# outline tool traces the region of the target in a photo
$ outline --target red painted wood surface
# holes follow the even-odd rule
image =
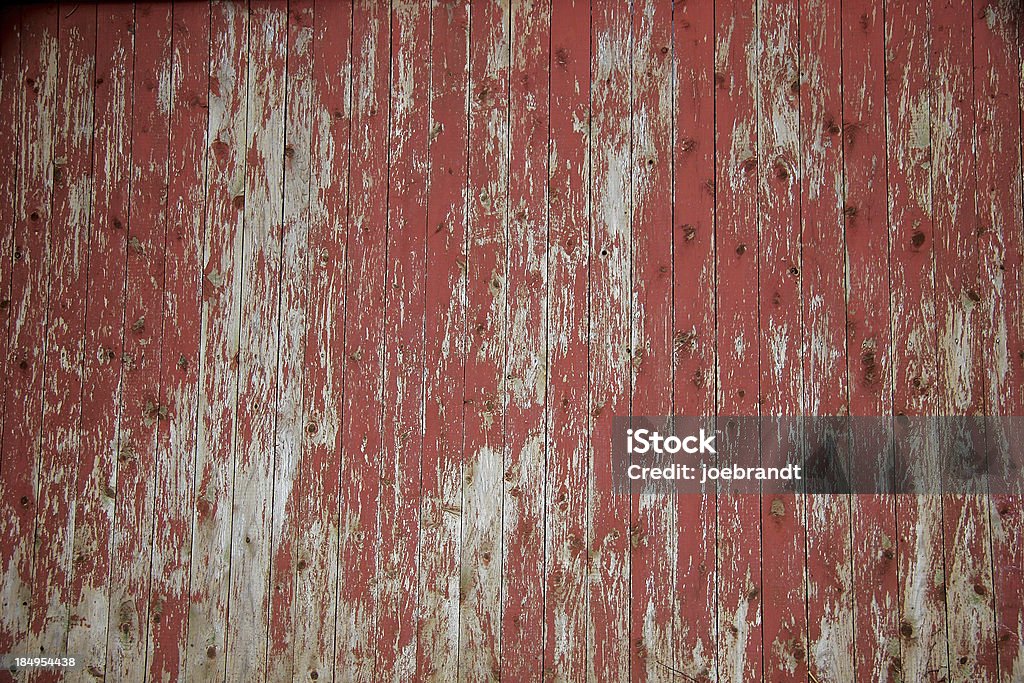
[[[589,338],[589,264],[594,250],[590,237],[591,206],[589,126],[583,125],[590,113],[590,2],[580,1],[551,4],[549,76],[547,251],[546,427],[544,638],[544,672],[555,672],[554,680],[585,681],[588,677],[588,589],[589,565],[588,541],[589,421],[588,398]]]
[[[676,6],[673,15],[675,67],[675,132],[673,144],[673,389],[674,413],[681,415],[709,415],[715,412],[717,385],[717,358],[716,327],[708,323],[716,318],[715,157],[715,19],[712,6],[695,3]],[[718,680],[717,631],[707,626],[716,622],[717,543],[716,500],[712,492],[704,496],[688,496],[676,498],[676,534],[674,631],[673,639],[676,655],[671,666],[684,675],[697,680]]]
[[[673,86],[672,71],[673,41],[670,2],[662,1],[633,6],[630,21],[629,102],[629,139],[628,174],[631,209],[629,228],[631,307],[629,323],[631,361],[630,366],[630,411],[634,415],[669,415],[672,409],[672,309],[673,305],[672,250],[672,170]],[[674,496],[667,492],[632,497],[630,515],[630,626],[631,680],[657,680],[669,674],[676,656],[672,642],[673,582],[676,548]]]
[[[841,8],[835,3],[804,0],[800,4],[800,16],[817,15],[817,22],[800,22],[800,137],[801,293],[803,324],[803,410],[812,415],[848,415],[850,400],[848,365],[845,276],[847,272],[844,233],[844,186],[842,132]],[[846,497],[810,494],[806,503],[807,667],[821,682],[853,679],[855,651],[853,573],[850,500]]]
[[[890,228],[886,208],[885,159],[886,161],[884,8],[872,2],[843,3],[841,21],[843,97],[841,126],[844,179],[843,208],[847,282],[846,364],[851,416],[892,414],[892,340],[888,266],[888,236]],[[851,532],[852,586],[854,598],[854,676],[857,681],[892,680],[899,670],[898,654],[897,565],[894,556],[896,514],[893,497],[858,494],[851,498]],[[870,472],[881,471],[881,452],[889,436],[883,432],[866,434],[856,450],[860,461],[851,465]],[[856,629],[866,629],[858,639]]]
[[[351,680],[1024,681],[1021,489],[920,496],[789,494],[624,495],[612,491],[612,418],[628,415],[1014,415],[1024,411],[1021,11],[1013,2],[819,1],[404,0],[38,4],[2,11],[0,54],[0,303],[3,401],[0,446],[0,653],[76,654],[82,661],[72,680]],[[865,441],[856,468],[873,469],[889,434]],[[60,679],[56,671],[0,674],[0,680]],[[993,425],[977,436],[999,449],[1011,438]]]
[[[546,0],[511,2],[509,21],[510,58],[509,91],[507,249],[505,314],[506,334],[504,453],[502,469],[503,489],[502,529],[501,650],[500,672],[503,678],[525,681],[544,668],[545,504],[545,409],[548,386],[548,282],[549,194],[549,89],[551,6]]]
[[[428,140],[427,227],[424,330],[424,386],[423,456],[421,468],[421,493],[423,500],[420,517],[417,634],[417,676],[424,680],[450,680],[458,677],[460,632],[459,615],[461,599],[460,566],[463,499],[463,468],[466,304],[466,231],[468,162],[469,8],[462,3],[431,4],[430,125]]]

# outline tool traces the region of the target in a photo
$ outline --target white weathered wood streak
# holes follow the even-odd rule
[[[232,499],[227,637],[227,681],[245,681],[265,678],[269,578],[272,536],[271,525],[275,460],[275,406],[277,386],[282,243],[285,77],[287,14],[284,2],[260,2],[249,7],[248,25],[246,141],[248,153],[245,176],[242,250],[237,264],[241,270],[241,314],[237,368],[238,398]]]
[[[241,277],[242,221],[245,185],[246,129],[245,99],[247,78],[247,60],[242,58],[246,37],[246,9],[232,3],[216,2],[211,9],[210,85],[206,193],[206,230],[204,242],[202,335],[200,345],[200,370],[199,417],[195,476],[196,486],[190,577],[192,606],[189,617],[186,675],[200,679],[223,680],[226,666],[226,625],[231,549],[231,499],[233,483],[232,460],[236,439],[235,435]]]
[[[352,7],[340,2],[325,6],[321,3],[314,8],[312,111],[310,150],[310,206],[308,236],[309,289],[305,323],[305,357],[303,381],[303,429],[305,433],[300,465],[294,579],[294,676],[327,679],[334,669],[335,618],[338,565],[338,455],[341,449],[341,408],[344,395],[344,322],[350,118]]]
[[[279,343],[276,372],[278,386],[273,463],[273,505],[270,515],[270,578],[267,681],[289,681],[296,677],[293,667],[294,603],[299,500],[303,494],[301,467],[303,441],[303,374],[306,334],[309,253],[308,238],[310,211],[313,37],[313,1],[288,4],[287,63],[283,152],[283,192],[280,278]],[[321,607],[321,614],[330,613]]]

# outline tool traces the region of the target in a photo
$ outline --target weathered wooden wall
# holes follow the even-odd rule
[[[1016,0],[571,0],[253,1],[34,5],[2,10],[0,41],[0,396],[0,653],[73,653],[85,660],[71,680],[807,681],[1024,681],[1024,514],[1019,496],[622,496],[611,493],[611,419],[623,414],[754,415],[1024,414],[1021,8]]]

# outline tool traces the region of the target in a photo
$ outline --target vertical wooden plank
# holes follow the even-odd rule
[[[85,350],[82,402],[83,420],[75,500],[74,534],[68,651],[83,658],[82,677],[102,677],[106,669],[106,655],[112,530],[116,480],[117,440],[120,427],[124,304],[130,192],[134,55],[134,6],[102,4],[97,7],[97,52],[94,105],[92,224],[89,239]]]
[[[275,406],[278,396],[279,306],[281,294],[285,89],[287,37],[287,10],[284,1],[252,2],[248,12],[248,28],[246,110],[246,165],[242,200],[244,211],[241,250],[235,260],[241,271],[241,302],[237,368],[238,378],[230,544],[230,577],[226,645],[227,681],[262,680],[266,675],[267,639],[270,596],[271,523],[275,461]]]
[[[802,0],[800,4],[800,68],[801,294],[804,323],[803,361],[805,414],[809,416],[849,415],[849,391],[847,377],[845,266],[843,220],[842,89],[840,7],[826,0]],[[806,536],[808,671],[822,683],[852,680],[854,675],[854,650],[853,573],[849,498],[826,494],[808,494],[805,504]]]
[[[209,91],[209,5],[186,2],[173,5],[170,97],[171,101],[167,207],[167,233],[165,259],[162,346],[160,354],[161,391],[157,411],[157,442],[158,460],[154,485],[156,501],[149,601],[152,612],[148,634],[148,680],[176,681],[184,674],[190,601],[189,568],[191,557],[198,392],[204,222],[206,147],[206,125]]]
[[[630,498],[612,492],[611,450],[613,417],[628,415],[632,358],[630,337],[631,285],[630,273],[632,201],[631,189],[630,66],[632,52],[629,7],[619,2],[594,2],[591,20],[591,101],[592,105],[591,188],[591,248],[589,299],[590,395],[590,462],[588,542],[590,556],[588,646],[588,681],[625,680],[630,676]]]
[[[506,399],[503,500],[501,667],[502,677],[522,681],[542,671],[544,652],[544,620],[546,427],[544,418],[547,394],[548,216],[548,128],[551,9],[549,0],[513,1],[510,14],[510,48],[508,146],[508,244],[506,320],[507,328]]]
[[[7,8],[2,11],[0,32],[0,154],[12,162],[0,178],[0,193],[9,200],[0,206],[0,326],[0,360],[3,364],[3,371],[0,375],[0,399],[6,404],[9,380],[8,365],[12,326],[11,278],[13,269],[14,235],[19,210],[18,195],[22,139],[20,134],[24,88],[22,84],[21,47],[21,8]],[[12,592],[10,566],[13,537],[7,537],[8,529],[2,527],[4,544],[0,554],[3,565],[3,579],[0,603],[4,616],[0,621],[0,630],[8,647],[12,641],[8,626],[21,609],[15,604],[22,600],[22,596]],[[5,464],[4,453],[0,444],[0,512],[5,520],[15,518],[20,502],[8,487],[8,468]],[[0,440],[4,432],[2,417],[0,417]]]
[[[429,99],[430,47],[430,5],[403,0],[392,6],[391,62],[389,206],[387,251],[388,255],[385,330],[385,377],[381,469],[382,485],[379,534],[376,680],[402,681],[415,679],[417,641],[415,624],[418,571],[417,545],[419,526],[423,399],[423,339],[427,192],[427,150],[429,130]]]
[[[506,310],[508,275],[507,232],[509,192],[509,8],[507,0],[496,0],[471,5],[470,18],[469,152],[467,201],[466,360],[463,514],[460,578],[460,677],[470,680],[495,680],[499,677],[500,623],[503,545],[501,536],[503,455],[505,447],[505,369],[507,345]]]
[[[931,129],[935,247],[937,366],[941,415],[984,415],[985,359],[982,354],[986,323],[979,279],[978,231],[985,229],[985,217],[978,215],[976,199],[977,183],[975,155],[971,153],[975,132],[972,34],[973,18],[972,4],[953,0],[934,4],[931,50]],[[984,491],[943,495],[945,589],[947,636],[950,678],[956,680],[993,680],[996,676],[996,651],[989,519]]]
[[[630,66],[630,187],[632,208],[630,257],[632,285],[631,335],[631,415],[670,415],[672,407],[672,312],[673,308],[672,177],[673,84],[672,63],[672,3],[657,0],[633,3],[631,21],[632,47]],[[659,491],[631,497],[630,610],[631,677],[635,680],[660,679],[675,668],[672,646],[672,593],[676,548],[676,523],[673,496]]]
[[[757,4],[757,31],[761,50],[758,62],[758,88],[756,93],[758,154],[761,161],[758,174],[759,266],[759,400],[762,416],[772,418],[801,415],[803,411],[802,337],[800,211],[800,95],[798,8],[796,0],[764,0]],[[807,680],[806,599],[804,575],[805,527],[803,494],[772,494],[761,497],[761,536],[763,573],[762,596],[764,607],[763,661],[765,681]],[[769,427],[762,430],[762,447],[765,453],[786,453],[785,434]]]
[[[459,578],[462,508],[462,449],[464,437],[465,297],[465,246],[467,147],[469,13],[466,2],[434,2],[431,6],[431,83],[427,242],[427,269],[425,289],[424,354],[425,389],[421,523],[417,675],[426,680],[454,680],[458,675],[460,582]]]
[[[590,195],[590,1],[551,2],[550,8],[548,193],[547,277],[546,404],[547,466],[545,516],[545,648],[543,672],[555,681],[586,681],[588,652],[588,479],[589,425],[588,404],[589,329]]]
[[[54,130],[57,121],[58,11],[54,5],[24,7],[21,17],[21,67],[19,87],[23,89],[19,170],[14,198],[16,213],[13,232],[9,342],[5,371],[7,377],[4,430],[2,440],[2,474],[10,508],[3,520],[1,549],[3,570],[0,587],[4,602],[0,621],[0,650],[7,652],[25,646],[36,605],[32,604],[32,565],[34,557],[35,519],[39,504],[38,493],[41,418],[43,409],[44,343],[46,332],[48,254],[47,237],[51,222],[53,190]]]
[[[352,6],[346,3],[322,3],[315,6],[311,151],[310,220],[308,238],[309,283],[303,386],[303,427],[305,434],[298,473],[300,491],[296,514],[294,653],[293,676],[328,680],[334,671],[338,536],[341,418],[344,387],[344,325],[350,117]]]
[[[1022,250],[1024,246],[1021,206],[1020,94],[1020,7],[1006,2],[975,3],[973,30],[974,44],[976,133],[978,188],[977,195],[981,261],[982,297],[986,332],[981,355],[986,361],[986,413],[992,416],[1024,415],[1024,292],[1021,285]],[[999,680],[1008,682],[1024,678],[1024,509],[1021,505],[1022,489],[1018,473],[1016,483],[990,501],[993,550],[992,564]],[[1005,446],[1007,436],[991,431],[986,435],[990,444]],[[1006,182],[1007,169],[1012,170],[1012,181]]]
[[[185,675],[196,678],[223,679],[226,673],[226,630],[231,529],[232,461],[235,433],[240,292],[242,220],[244,206],[246,134],[245,101],[247,74],[245,10],[231,3],[217,3],[211,6],[210,28],[209,107],[207,139],[206,226],[204,242],[202,327],[199,358],[200,386],[190,583],[191,601]]]
[[[95,74],[96,8],[80,8],[80,13],[61,5],[58,18],[59,33],[56,97],[66,105],[60,107],[54,120],[52,220],[47,238],[49,259],[44,352],[43,405],[37,509],[30,644],[21,651],[54,655],[64,652],[67,642],[69,575],[71,564],[75,481],[80,440],[83,349],[88,243],[92,188],[93,95]]]
[[[343,409],[343,434],[337,630],[337,673],[351,680],[366,680],[372,676],[374,663],[375,570],[377,557],[378,501],[380,486],[379,455],[382,443],[382,387],[384,296],[386,285],[389,132],[390,44],[390,13],[378,3],[366,0],[356,3],[353,18],[353,69],[350,209],[345,324],[345,397]]]
[[[892,396],[887,224],[885,191],[884,32],[882,7],[875,3],[857,1],[842,5],[844,202],[847,274],[847,364],[851,416],[883,416],[891,414]],[[853,497],[852,508],[855,615],[855,673],[858,680],[887,681],[895,675],[898,650],[898,605],[895,553],[895,513],[893,497],[867,494]],[[874,459],[886,442],[884,433],[853,445],[858,460],[851,465],[863,471],[880,472],[880,463]]]
[[[715,119],[714,78],[715,16],[712,4],[691,1],[676,4],[673,12],[675,127],[673,146],[673,415],[702,417],[715,415],[716,360]],[[705,495],[685,495],[676,497],[677,553],[675,572],[674,668],[695,681],[717,681],[716,638],[716,500],[712,491]]]
[[[936,346],[933,255],[931,152],[929,137],[931,121],[928,91],[930,16],[919,7],[903,2],[887,2],[885,14],[887,143],[887,169],[892,327],[893,339],[903,341],[893,345],[893,410],[896,415],[940,415],[936,391]],[[902,495],[897,498],[897,553],[900,599],[900,659],[902,680],[925,680],[935,671],[947,671],[945,608],[942,582],[936,580],[936,568],[942,567],[942,500],[938,495]],[[916,467],[915,478],[938,491],[940,484],[932,472]],[[921,434],[921,445],[927,450],[941,447]]]
[[[267,680],[288,681],[295,676],[293,668],[294,651],[295,555],[298,547],[297,514],[304,493],[299,469],[304,435],[303,410],[303,381],[308,281],[308,228],[310,216],[311,131],[314,7],[313,0],[302,0],[289,4],[287,16],[287,69],[284,107],[283,190],[280,278],[279,347],[276,370],[278,389],[274,443],[273,506],[270,517],[271,587],[268,631]]]
[[[757,64],[757,23],[752,9],[740,3],[716,3],[715,94],[716,118],[716,233],[718,386],[717,411],[720,416],[755,416],[759,414],[758,319],[758,149],[756,113]],[[761,552],[758,497],[720,490],[718,500],[717,625],[719,681],[761,680],[762,658]]]
[[[127,680],[141,680],[145,677],[147,640],[150,612],[148,588],[155,502],[153,483],[156,460],[156,424],[167,415],[160,403],[159,373],[161,344],[168,159],[171,73],[171,10],[169,6],[140,4],[136,8],[135,36],[138,46],[134,79],[132,154],[122,361],[123,365],[122,416],[117,445],[116,484],[107,639],[107,675]]]

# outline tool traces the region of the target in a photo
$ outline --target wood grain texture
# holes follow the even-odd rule
[[[833,416],[849,414],[846,278],[842,115],[843,97],[840,7],[834,3],[806,0],[800,3],[800,133],[801,295],[804,326],[803,347],[804,409],[808,415]],[[807,668],[821,683],[853,680],[855,639],[851,513],[850,500],[845,497],[809,494],[805,506],[806,532]],[[811,440],[806,455],[827,444]]]
[[[934,168],[932,197],[935,238],[935,279],[938,387],[940,412],[951,415],[982,415],[985,409],[985,375],[982,354],[986,325],[979,283],[980,269],[977,200],[977,156],[969,153],[976,126],[971,71],[973,63],[972,6],[958,2],[942,2],[933,7],[931,53],[932,84],[930,101],[932,122],[931,133],[932,154],[938,161]],[[943,535],[949,672],[952,679],[992,679],[997,670],[992,584],[991,539],[984,491],[971,490],[943,495]]]
[[[74,516],[74,557],[83,559],[73,563],[67,648],[85,659],[75,680],[85,680],[105,674],[106,664],[110,566],[116,478],[116,456],[121,417],[120,402],[123,371],[122,359],[130,188],[134,46],[134,6],[100,4],[97,8],[97,33],[94,104],[92,223],[89,232],[88,255],[88,296],[84,333],[85,365],[83,375],[82,424]]]
[[[548,240],[546,249],[548,289],[546,367],[546,443],[547,461],[545,515],[544,674],[556,681],[587,681],[589,551],[588,547],[589,415],[588,406],[589,329],[590,311],[588,302],[589,264],[593,254],[590,231],[591,211],[590,161],[591,157],[590,2],[552,2],[549,64],[550,112],[548,139]]]
[[[759,416],[759,338],[758,329],[759,229],[758,208],[760,159],[758,155],[757,97],[758,81],[756,8],[739,2],[715,5],[715,89],[716,209],[715,216],[717,389],[716,408],[721,416]],[[716,639],[719,680],[736,682],[762,679],[762,580],[759,495],[734,494],[727,483],[718,487],[716,581]],[[756,439],[757,435],[743,435],[743,439]]]
[[[548,393],[548,273],[549,205],[549,84],[551,13],[551,0],[525,0],[509,5],[509,47],[508,196],[505,221],[508,241],[505,291],[506,351],[504,395],[505,408],[503,465],[501,631],[501,677],[514,680],[528,679],[543,669],[545,613],[545,492],[547,459],[545,411]]]
[[[758,157],[758,233],[759,387],[758,399],[762,416],[770,418],[803,414],[804,384],[801,341],[803,337],[801,298],[802,257],[800,251],[800,96],[798,3],[788,1],[758,3],[758,38],[764,47],[757,66],[759,87],[756,94]],[[763,661],[765,681],[807,680],[807,624],[804,574],[805,528],[804,496],[798,493],[764,495],[761,501],[762,591],[764,610]],[[770,428],[762,430],[762,448],[765,453],[779,453],[786,434]],[[784,465],[771,456],[765,458],[768,464]]]
[[[589,314],[589,402],[590,416],[588,545],[590,555],[587,681],[622,680],[630,678],[632,641],[630,630],[630,558],[631,532],[630,501],[612,493],[611,436],[613,416],[629,414],[633,354],[630,335],[631,305],[631,281],[630,274],[632,202],[631,184],[632,164],[630,113],[630,69],[632,49],[629,7],[617,2],[592,2],[591,31],[591,206]]]
[[[717,385],[716,301],[717,297],[715,218],[715,29],[713,8],[699,3],[676,4],[673,14],[675,125],[673,144],[672,268],[673,278],[673,414],[684,416],[710,415],[715,412]],[[712,490],[702,496],[676,496],[676,523],[675,594],[672,668],[697,681],[717,680],[718,667],[716,629],[707,627],[716,621],[716,499]]]
[[[190,600],[189,570],[191,561],[192,513],[195,504],[194,473],[196,441],[202,294],[202,273],[205,214],[206,124],[209,92],[208,57],[210,6],[181,2],[173,6],[172,16],[169,146],[162,344],[160,359],[161,390],[158,405],[157,438],[158,459],[154,483],[155,511],[150,594],[153,615],[148,628],[147,677],[155,681],[177,680],[187,671],[186,653]]]
[[[206,194],[202,276],[202,320],[198,359],[200,377],[195,474],[195,497],[190,574],[191,607],[189,617],[185,675],[200,678],[224,678],[226,670],[226,644],[231,543],[231,502],[235,435],[241,277],[242,219],[244,208],[246,141],[245,98],[247,75],[242,54],[246,40],[247,11],[235,4],[211,4],[210,29]]]
[[[1024,315],[1021,284],[1022,233],[1020,155],[1020,121],[1012,116],[1019,111],[1021,94],[1019,38],[1021,30],[1019,8],[998,2],[976,7],[973,22],[973,60],[976,70],[974,96],[978,185],[976,197],[979,228],[981,289],[986,330],[981,357],[992,360],[985,367],[986,413],[993,415],[1020,415],[1024,409],[1024,397],[1019,389],[1024,371]],[[1024,490],[1019,484],[990,499],[990,513],[998,675],[1000,682],[1024,678],[1024,640],[1021,635],[1024,624],[1024,517],[1019,499]],[[987,442],[1004,454],[1008,451],[1010,436],[993,428],[986,432]],[[1008,184],[1005,180],[1007,170],[1013,174]]]
[[[32,591],[36,513],[39,508],[40,431],[42,414],[47,301],[48,237],[52,214],[54,139],[57,116],[55,100],[58,87],[58,9],[52,6],[25,7],[21,13],[21,68],[19,78],[22,94],[18,172],[13,202],[14,214],[8,355],[5,360],[6,386],[4,433],[0,443],[7,510],[3,522],[3,613],[0,648],[8,652],[28,638],[34,605]]]
[[[375,655],[373,637],[377,583],[373,570],[377,563],[378,503],[382,484],[379,457],[382,441],[383,304],[387,285],[387,173],[389,158],[390,23],[380,2],[356,2],[353,11],[351,121],[351,154],[347,248],[345,328],[345,391],[342,409],[341,513],[339,532],[339,558],[336,672],[354,681],[372,678]]]
[[[900,415],[939,415],[936,381],[936,325],[934,291],[934,242],[930,142],[931,120],[927,78],[931,35],[928,18],[922,19],[919,11],[905,3],[889,3],[885,20],[885,43],[889,55],[886,69],[892,78],[886,88],[888,210],[892,324],[892,337],[903,342],[893,345],[893,411]],[[942,582],[936,580],[935,568],[941,565],[942,502],[939,496],[901,495],[896,502],[897,531],[896,546],[900,599],[900,668],[905,679],[920,679],[948,669],[946,650],[935,645],[944,639],[946,616]],[[915,473],[938,486],[937,473],[923,468],[926,449],[937,447],[926,432],[913,439],[919,450],[907,455],[916,464]]]
[[[273,507],[270,516],[269,610],[267,648],[267,680],[290,680],[294,679],[295,587],[296,553],[298,546],[298,514],[302,494],[300,470],[304,431],[303,412],[304,404],[303,385],[309,281],[308,227],[310,222],[311,178],[312,75],[314,52],[314,6],[311,0],[288,5],[284,136],[282,150],[283,191],[280,264],[281,272],[276,379],[278,387],[274,433],[274,461]]]
[[[305,339],[302,376],[303,415],[302,419],[303,441],[292,494],[296,508],[296,544],[293,576],[294,594],[293,676],[330,679],[335,669],[335,633],[337,594],[340,485],[341,413],[344,394],[344,322],[347,245],[351,76],[352,5],[340,3],[313,9],[313,64],[311,77],[310,200],[307,246],[308,289],[304,329]],[[295,145],[295,159],[301,159],[301,145]]]
[[[899,443],[926,495],[742,493],[726,481],[697,494],[622,495],[612,441],[614,418],[631,415],[732,416],[874,416],[1015,415],[1024,410],[1022,87],[1019,8],[1011,1],[636,0],[221,1],[34,5],[3,10],[0,37],[0,269],[0,652],[81,656],[75,672],[0,672],[0,680],[369,680],[1002,681],[1024,676],[1021,485],[994,461],[988,490],[948,491],[931,455],[956,445],[922,428]],[[858,433],[853,473],[888,478],[883,456],[896,433],[882,420],[876,432]],[[991,455],[1013,454],[1012,424],[990,420],[962,433]],[[779,457],[770,430],[750,430],[753,456]],[[830,452],[829,435],[810,434],[802,458]]]
[[[470,4],[468,164],[466,235],[465,427],[460,568],[459,675],[463,680],[497,680],[500,676],[502,572],[504,549],[502,534],[506,399],[508,268],[509,145],[510,3],[503,1]]]
[[[1020,415],[1024,406],[1024,396],[1019,388],[1024,367],[1020,276],[1022,237],[1020,154],[1020,53],[1017,47],[1020,34],[1020,8],[999,1],[975,6],[972,27],[975,120],[974,139],[977,173],[976,207],[979,249],[979,281],[984,335],[981,348],[985,388],[985,413],[989,415]],[[978,510],[988,505],[992,550],[992,582],[998,681],[1011,681],[1024,678],[1024,640],[1020,637],[1024,619],[1024,562],[1021,546],[1023,527],[1019,501],[1024,489],[1019,482],[989,499],[978,501]],[[1006,455],[1013,437],[1000,429],[996,421],[987,422],[986,444]],[[994,475],[1007,476],[1006,468],[994,468]]]
[[[672,408],[672,366],[673,257],[672,203],[673,55],[672,8],[669,2],[634,4],[630,24],[632,47],[630,65],[630,134],[629,187],[632,210],[630,227],[631,241],[629,257],[631,284],[630,350],[632,355],[630,409],[633,415],[668,415]],[[676,516],[673,495],[659,492],[634,497],[631,502],[630,555],[631,608],[630,612],[631,680],[659,680],[673,669],[672,624]]]
[[[375,680],[405,681],[416,677],[417,636],[418,528],[420,522],[424,369],[424,329],[427,221],[427,153],[429,130],[429,90],[418,86],[430,78],[430,6],[416,2],[403,2],[392,5],[391,64],[391,102],[388,228],[388,264],[385,323],[384,376],[379,547],[377,574],[380,578],[377,609]]]
[[[159,403],[166,233],[171,71],[171,9],[168,5],[137,5],[134,28],[137,48],[133,88],[131,174],[132,201],[127,223],[125,304],[123,326],[121,418],[116,454],[116,477],[107,632],[107,675],[134,680],[145,677],[147,637],[151,611],[148,592],[155,503],[153,482],[157,458],[156,445],[157,425],[166,411]]]
[[[884,21],[882,7],[870,2],[855,2],[842,5],[842,76],[843,92],[844,230],[846,247],[847,307],[846,341],[850,415],[891,415],[892,397],[892,344],[889,277],[887,272],[889,227],[886,208],[885,165]],[[855,644],[854,676],[856,680],[893,680],[898,672],[897,579],[895,555],[895,509],[893,497],[859,493],[851,499],[851,553],[853,565]],[[885,476],[882,454],[891,437],[885,427],[860,435],[856,447],[857,461],[850,464],[860,471]]]
[[[421,516],[417,674],[422,680],[439,681],[458,679],[459,663],[461,585],[460,580],[461,534],[463,511],[463,468],[466,302],[466,224],[468,193],[469,9],[463,2],[431,4],[431,85],[427,199],[427,268],[425,280],[423,460],[421,470]]]
[[[0,123],[2,130],[0,137],[0,153],[4,153],[4,158],[20,160],[22,140],[20,133],[22,104],[24,99],[21,75],[21,8],[10,8],[3,11],[2,42],[0,46]],[[17,165],[0,177],[0,191],[9,199],[0,206],[0,300],[0,318],[3,328],[0,332],[0,360],[4,365],[0,386],[4,408],[8,397],[9,373],[7,367],[11,346],[12,296],[13,255],[15,247],[14,235],[18,217],[17,195],[19,171]],[[12,546],[16,538],[6,525],[3,529],[3,585],[0,604],[3,608],[2,631],[6,643],[13,642],[13,634],[10,630],[16,621],[17,601],[22,598],[17,592],[15,575],[11,574]],[[3,456],[2,439],[4,421],[0,423],[0,508],[6,521],[16,516],[19,503],[10,488],[10,461]],[[0,415],[5,415],[7,411],[0,407]]]
[[[35,520],[37,539],[33,572],[33,606],[31,651],[58,652],[64,648],[67,636],[69,580],[72,562],[74,497],[77,457],[81,436],[81,406],[84,354],[82,345],[86,302],[88,241],[92,187],[93,99],[95,71],[96,14],[94,6],[72,14],[64,7],[58,17],[58,52],[56,98],[72,105],[59,108],[54,122],[52,218],[47,248],[49,257],[43,389],[43,407],[40,453],[41,476],[38,485],[38,506]]]

